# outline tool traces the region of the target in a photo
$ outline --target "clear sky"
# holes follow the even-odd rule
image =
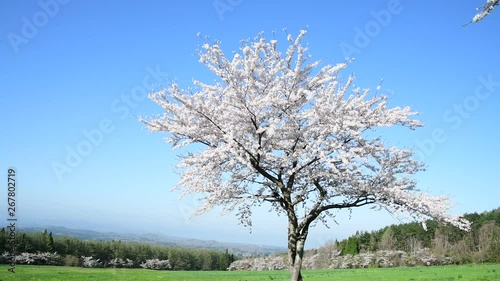
[[[260,31],[270,38],[275,30],[279,45],[286,38],[283,27],[295,36],[301,28],[309,27],[306,38],[313,58],[330,63],[344,62],[345,57],[355,58],[343,77],[353,73],[357,76],[356,84],[363,88],[375,88],[383,77],[382,92],[391,92],[391,105],[408,105],[418,112],[426,127],[413,131],[396,129],[380,132],[389,143],[414,147],[429,169],[417,176],[420,188],[436,195],[450,195],[457,203],[452,213],[480,212],[499,207],[500,111],[500,38],[498,34],[500,11],[494,11],[481,22],[462,27],[486,1],[413,1],[407,0],[347,1],[260,1],[256,0],[146,1],[86,1],[56,0],[22,1],[0,1],[0,165],[5,179],[8,167],[16,167],[18,182],[18,215],[20,225],[54,225],[97,230],[143,233],[156,232],[183,237],[286,246],[286,219],[268,213],[267,207],[256,211],[252,233],[238,224],[234,216],[221,217],[215,212],[189,220],[189,215],[197,203],[190,198],[178,199],[179,194],[169,190],[178,179],[172,168],[179,153],[162,141],[163,134],[149,134],[136,117],[162,113],[160,108],[145,96],[173,79],[187,87],[193,78],[208,81],[214,78],[197,59],[196,50],[202,41],[196,34],[220,40],[227,54],[237,50],[241,39],[253,38]],[[371,230],[398,222],[388,214],[367,209],[354,210],[350,219],[347,210],[338,214],[339,225],[330,224],[331,230],[319,226],[311,230],[307,247],[315,247],[331,239],[342,239],[358,230]],[[4,178],[0,203],[0,225],[7,224],[6,183]]]

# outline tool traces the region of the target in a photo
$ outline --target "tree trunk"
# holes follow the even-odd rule
[[[296,248],[295,257],[292,262],[291,265],[290,271],[291,275],[291,281],[302,281],[303,279],[301,273],[303,259],[304,247],[304,242],[302,239],[298,239],[296,244]]]
[[[290,281],[304,281],[301,274],[302,262],[303,262],[304,248],[306,236],[298,236],[295,232],[295,228],[291,225],[289,226],[288,243],[288,247],[289,269],[291,277]]]

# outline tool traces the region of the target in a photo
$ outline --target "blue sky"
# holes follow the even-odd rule
[[[300,29],[310,26],[306,37],[312,57],[330,63],[342,62],[346,56],[356,58],[343,75],[356,74],[359,87],[374,89],[383,77],[382,92],[391,92],[391,105],[408,105],[419,112],[425,127],[412,132],[398,129],[380,131],[390,144],[414,147],[429,169],[417,176],[420,188],[436,195],[450,195],[457,203],[453,213],[480,212],[498,207],[500,195],[499,169],[500,73],[499,39],[500,12],[495,11],[481,22],[464,27],[484,1],[385,1],[251,1],[247,0],[157,1],[79,1],[63,0],[17,1],[0,1],[0,126],[3,136],[0,141],[0,168],[16,167],[18,176],[18,216],[20,225],[46,224],[98,230],[142,233],[157,232],[184,237],[236,242],[247,242],[285,246],[286,218],[269,214],[266,208],[256,210],[252,233],[238,224],[234,216],[222,217],[216,212],[189,220],[189,214],[196,205],[192,198],[178,199],[179,193],[169,191],[178,179],[172,168],[178,152],[162,141],[162,134],[149,134],[136,117],[161,113],[161,108],[146,98],[146,94],[175,79],[187,88],[193,78],[210,81],[214,78],[198,60],[196,50],[202,41],[197,34],[220,40],[227,54],[236,51],[241,39],[253,38],[260,31],[271,38],[274,30],[279,43],[285,40],[284,27],[295,36]],[[338,214],[339,225],[331,224],[331,230],[320,226],[311,231],[307,247],[315,247],[331,239],[342,239],[358,230],[376,229],[398,221],[385,213],[362,209],[353,211],[351,220],[347,211]],[[6,223],[6,200],[0,200],[0,220]]]

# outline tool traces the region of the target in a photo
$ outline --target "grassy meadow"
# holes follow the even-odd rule
[[[164,280],[195,281],[201,280],[226,281],[246,281],[269,280],[283,281],[288,280],[288,271],[235,271],[231,272],[223,271],[158,271],[139,269],[105,269],[53,266],[34,266],[20,265],[16,266],[16,274],[8,271],[9,266],[1,265],[0,270],[0,281],[92,281],[96,280],[137,281]],[[325,270],[304,270],[303,274],[305,281],[311,281],[335,280],[342,281],[415,281],[419,280],[424,281],[500,281],[500,264],[483,264],[481,265],[471,265],[432,267],[409,267],[381,269],[347,269]]]

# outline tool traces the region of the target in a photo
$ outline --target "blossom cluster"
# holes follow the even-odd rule
[[[307,31],[302,29],[296,38],[287,34],[288,47],[282,52],[278,46],[278,40],[268,40],[260,33],[254,40],[244,41],[239,51],[228,57],[219,42],[202,44],[199,55],[200,59],[216,77],[210,84],[194,79],[194,88],[184,89],[176,82],[149,97],[165,110],[163,114],[143,121],[151,132],[166,132],[166,141],[172,144],[174,149],[189,146],[196,148],[183,155],[178,166],[181,179],[174,189],[180,190],[182,195],[199,194],[202,203],[195,214],[202,214],[216,207],[222,207],[223,212],[237,211],[241,224],[251,226],[252,208],[268,202],[274,212],[292,214],[298,222],[297,233],[317,219],[326,223],[325,217],[332,217],[331,209],[351,208],[371,204],[394,213],[408,213],[421,222],[431,217],[469,230],[470,224],[459,217],[448,214],[452,203],[447,196],[435,197],[419,190],[413,175],[424,169],[424,165],[415,159],[411,148],[402,148],[386,144],[378,133],[379,128],[400,126],[414,129],[423,125],[413,117],[418,114],[407,106],[389,107],[387,95],[371,93],[369,89],[355,87],[353,75],[341,78],[341,71],[347,68],[349,62],[321,66],[321,61],[309,61],[308,46],[301,43]]]
[[[133,260],[126,258],[128,259],[124,260],[120,258],[115,258],[111,260],[110,260],[108,264],[110,267],[121,268],[133,268],[134,266],[135,265]]]
[[[143,264],[142,262],[140,266],[145,269],[163,270],[167,270],[172,269],[172,267],[169,261],[170,260],[151,259],[147,259]]]
[[[482,11],[476,14],[473,18],[472,22],[477,22],[483,19],[491,13],[491,12],[495,7],[495,6],[499,5],[499,0],[487,0],[486,4],[479,8],[478,9],[478,10],[482,9]]]
[[[41,265],[62,265],[62,258],[59,254],[55,253],[46,252],[40,253],[29,253],[23,252],[15,256],[15,260],[17,264]],[[5,252],[0,257],[0,264],[8,263],[10,258],[9,253]]]
[[[328,257],[328,260],[325,264],[324,259],[319,253],[311,255],[305,257],[303,261],[303,269],[320,269],[324,268],[337,269],[362,268],[384,268],[404,266],[425,266],[448,265],[457,263],[453,258],[444,256],[438,256],[431,253],[429,249],[420,249],[411,254],[404,251],[396,251],[388,250],[373,252],[362,253],[355,255],[348,254],[344,255],[332,255]],[[278,256],[254,258],[243,259],[233,262],[228,269],[229,271],[238,270],[252,270],[256,271],[265,270],[278,270],[287,269],[286,257]]]

